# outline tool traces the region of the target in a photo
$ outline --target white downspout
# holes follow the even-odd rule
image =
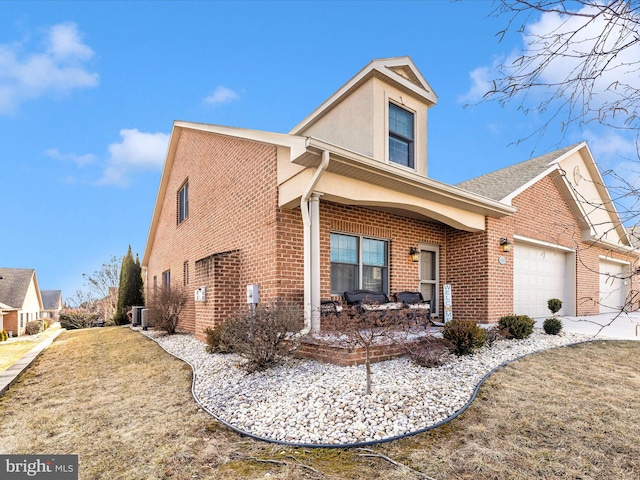
[[[313,268],[312,261],[312,246],[311,229],[312,221],[309,210],[309,201],[316,185],[320,177],[328,166],[330,156],[328,151],[324,150],[322,154],[322,160],[301,198],[301,211],[303,223],[304,255],[304,319],[305,325],[298,335],[306,335],[314,328],[319,328],[319,313],[320,302],[319,298],[311,298],[319,295],[319,268]],[[313,295],[314,289],[318,295]],[[316,256],[319,260],[319,251]],[[312,268],[317,271],[312,273]],[[313,219],[317,222],[318,218]],[[314,276],[316,280],[314,283]]]

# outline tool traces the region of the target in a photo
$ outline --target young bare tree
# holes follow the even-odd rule
[[[602,172],[614,204],[595,204],[584,198],[579,199],[593,209],[609,211],[615,209],[623,225],[636,225],[640,216],[640,191],[638,187],[640,147],[640,5],[636,0],[495,0],[492,15],[505,19],[506,27],[497,34],[500,41],[510,34],[522,35],[523,41],[522,50],[497,66],[497,72],[483,99],[503,105],[514,104],[524,114],[534,114],[543,121],[537,129],[524,138],[514,139],[515,144],[530,139],[540,140],[546,134],[561,132],[562,138],[573,131],[582,131],[587,125],[597,125],[606,129],[616,138],[633,146],[615,169]],[[638,301],[639,292],[630,290],[620,314]],[[639,231],[636,226],[631,232],[631,242],[638,245],[634,233]],[[609,322],[600,326],[600,331],[615,321],[615,317]],[[631,273],[621,280],[629,280]]]
[[[498,74],[485,98],[502,104],[516,102],[523,113],[537,113],[548,119],[532,135],[542,135],[553,126],[565,133],[570,126],[582,127],[593,122],[622,131],[629,132],[635,136],[637,148],[640,130],[640,5],[636,1],[622,0],[497,0],[493,15],[507,17],[507,26],[498,34],[500,39],[514,31],[525,36],[524,51],[498,66]],[[533,27],[530,23],[535,15],[541,15],[540,20]]]
[[[384,342],[396,342],[399,338],[406,339],[407,316],[405,311],[389,310],[383,313],[379,311],[357,312],[350,312],[344,311],[336,315],[324,317],[322,321],[322,335],[318,339],[328,345],[352,350],[359,347],[365,349],[366,395],[371,394],[372,381],[371,360],[371,353],[374,346]],[[402,335],[394,337],[394,332]]]
[[[155,327],[165,331],[169,334],[174,334],[177,328],[188,302],[189,294],[187,290],[177,286],[173,286],[170,288],[166,287],[161,289],[158,293],[151,298],[148,307],[150,311],[152,322]]]
[[[85,279],[85,284],[89,290],[89,294],[80,294],[79,296],[90,297],[99,315],[108,323],[112,322],[117,306],[118,295],[117,295],[122,258],[117,256],[112,256],[108,263],[103,263],[101,268],[92,274],[82,274]]]

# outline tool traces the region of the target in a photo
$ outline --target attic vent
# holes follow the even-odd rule
[[[424,85],[422,85],[418,78],[410,68],[406,66],[402,66],[398,67],[390,67],[392,71],[405,78],[414,84],[424,89]]]

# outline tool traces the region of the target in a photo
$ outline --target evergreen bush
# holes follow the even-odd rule
[[[526,315],[510,315],[499,318],[499,327],[506,330],[508,338],[519,339],[524,339],[530,336],[533,332],[535,321],[530,317]]]
[[[559,318],[555,317],[545,319],[543,324],[543,328],[546,333],[550,335],[555,335],[559,334],[563,327],[562,322]]]
[[[486,339],[484,329],[479,326],[474,320],[453,320],[446,323],[442,333],[443,337],[448,340],[453,344],[453,353],[459,356],[471,354],[486,343]]]
[[[562,307],[562,303],[561,299],[553,298],[548,300],[547,305],[548,305],[548,309],[555,315]]]
[[[0,330],[0,342],[5,341],[9,338],[7,333],[6,330],[2,330],[1,332]]]

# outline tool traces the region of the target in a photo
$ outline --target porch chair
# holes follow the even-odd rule
[[[403,307],[413,311],[415,316],[424,317],[426,322],[439,327],[443,327],[445,324],[441,322],[434,321],[431,317],[431,304],[430,300],[425,300],[420,292],[403,291],[395,294],[395,301],[402,303]]]
[[[343,297],[347,304],[348,305],[360,310],[362,312],[375,311],[383,314],[390,310],[398,310],[403,307],[402,303],[390,301],[385,293],[367,290],[355,290],[351,291],[345,291]]]

